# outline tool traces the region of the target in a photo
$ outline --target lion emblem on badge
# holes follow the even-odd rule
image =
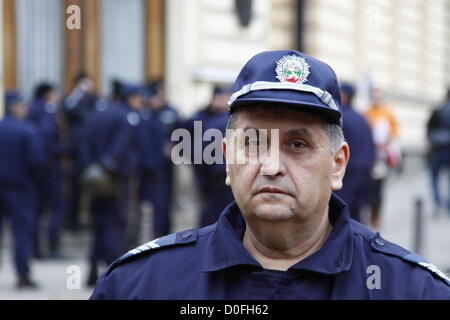
[[[295,55],[291,55],[289,56],[285,56],[278,61],[276,69],[277,79],[282,82],[288,82],[302,84],[306,82],[307,78],[310,73],[309,70],[310,66],[309,65],[304,58],[301,58]]]

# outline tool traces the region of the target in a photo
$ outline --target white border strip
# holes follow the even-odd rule
[[[228,102],[228,106],[235,102],[239,97],[253,91],[266,90],[278,89],[279,90],[292,90],[312,93],[316,95],[323,103],[327,105],[333,110],[340,111],[333,99],[332,95],[328,92],[316,87],[308,85],[286,82],[277,82],[257,81],[250,84],[245,85],[238,91],[234,93],[230,98]]]

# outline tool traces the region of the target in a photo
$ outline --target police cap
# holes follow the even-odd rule
[[[232,88],[228,86],[223,86],[215,85],[213,91],[213,95],[226,94],[230,94],[230,96],[233,92]]]
[[[125,99],[132,95],[142,95],[144,92],[143,88],[141,86],[132,84],[128,84],[126,85],[122,85],[120,89],[122,98]]]
[[[329,65],[317,59],[294,50],[281,50],[277,51],[268,51],[257,54],[248,61],[239,74],[234,84],[233,93],[228,103],[230,114],[239,106],[257,103],[272,103],[288,105],[300,111],[315,113],[323,117],[326,121],[342,125],[342,118],[340,92],[336,74]]]
[[[353,97],[355,92],[355,89],[353,85],[349,83],[343,83],[341,86],[341,91],[347,94],[351,97]]]
[[[5,108],[8,110],[14,105],[23,101],[22,97],[19,91],[9,91],[5,93]]]

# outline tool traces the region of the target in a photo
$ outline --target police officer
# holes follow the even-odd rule
[[[166,152],[167,144],[167,130],[162,124],[155,113],[150,109],[150,105],[154,92],[143,89],[144,107],[141,113],[141,123],[139,129],[139,145],[141,161],[140,166],[139,189],[139,199],[141,206],[141,215],[150,210],[149,205],[153,210],[153,229],[150,235],[158,237],[169,233],[170,227],[170,221],[164,199],[168,195],[164,193],[168,184],[166,171],[168,169]],[[140,225],[141,219],[138,220]]]
[[[33,190],[36,174],[45,161],[43,147],[32,127],[25,122],[27,109],[18,92],[12,91],[7,93],[5,98],[6,116],[0,123],[0,211],[10,217],[14,242],[14,261],[18,279],[17,288],[36,288],[36,283],[30,279],[30,260],[33,248],[34,227],[37,213]]]
[[[39,218],[44,211],[49,213],[48,237],[49,257],[54,258],[61,258],[60,243],[61,233],[64,220],[64,207],[62,190],[63,182],[63,176],[61,162],[64,152],[64,148],[61,140],[60,123],[58,111],[58,102],[59,98],[58,93],[55,87],[48,83],[41,83],[36,88],[34,94],[34,98],[29,107],[28,120],[35,125],[39,134],[44,142],[47,162],[39,177],[39,185],[40,209]],[[40,257],[39,236],[36,239],[36,255]],[[36,226],[39,231],[39,221]]]
[[[140,122],[139,112],[142,107],[142,100],[139,94],[140,87],[132,85],[124,85],[121,92],[122,100],[114,102],[107,109],[101,108],[89,121],[83,145],[83,161],[85,169],[83,175],[83,181],[92,180],[90,176],[98,174],[100,180],[105,180],[104,187],[94,189],[88,187],[92,185],[85,183],[86,191],[91,196],[91,204],[90,209],[93,221],[93,242],[91,247],[90,258],[91,267],[88,284],[93,285],[97,277],[97,269],[98,263],[103,262],[109,264],[116,259],[127,246],[127,224],[129,219],[130,189],[139,164],[138,143],[136,136],[136,129]]]
[[[91,299],[450,299],[450,280],[422,258],[386,240],[350,218],[345,204],[331,192],[341,188],[350,151],[341,131],[342,119],[339,89],[335,73],[326,63],[296,51],[284,50],[259,53],[248,61],[235,81],[234,92],[229,101],[230,110],[229,129],[235,129],[236,136],[246,135],[250,137],[232,150],[228,137],[223,144],[227,161],[228,175],[226,182],[232,188],[235,200],[222,213],[217,223],[201,229],[195,229],[169,235],[146,244],[127,253],[110,266],[97,283]],[[233,161],[233,153],[247,161]],[[259,147],[253,153],[249,146]]]
[[[343,125],[343,130],[345,139],[348,144],[351,151],[351,156],[348,163],[343,181],[343,188],[335,193],[342,198],[347,205],[351,218],[357,221],[361,222],[361,213],[364,207],[368,205],[370,186],[370,175],[375,159],[375,147],[370,127],[367,121],[363,116],[353,109],[352,101],[354,96],[355,90],[351,84],[346,83],[341,86]]]
[[[447,92],[446,101],[438,108],[433,111],[427,123],[426,129],[429,146],[428,160],[431,178],[431,185],[433,194],[434,206],[435,204],[434,213],[436,217],[442,211],[450,214],[450,197],[446,196],[442,197],[442,192],[439,183],[440,174],[442,170],[450,167],[450,87]]]
[[[223,209],[234,199],[231,190],[224,183],[226,177],[225,164],[221,163],[208,164],[203,161],[199,164],[192,161],[198,188],[200,192],[202,203],[202,209],[200,221],[200,226],[203,227],[215,223]],[[195,125],[201,125],[202,131],[204,132],[210,129],[217,129],[221,131],[222,135],[225,135],[228,118],[227,107],[227,103],[231,93],[229,88],[219,86],[215,86],[210,104],[205,108],[194,114],[188,121],[186,127],[195,139],[194,130]],[[207,141],[203,141],[202,154],[206,146],[211,142]]]
[[[68,127],[68,141],[67,141],[70,159],[71,161],[69,179],[70,191],[67,203],[66,217],[67,227],[72,230],[77,230],[79,227],[79,218],[78,216],[81,192],[80,181],[80,177],[82,169],[81,154],[81,147],[82,139],[86,126],[87,121],[95,110],[97,98],[94,92],[94,86],[93,82],[86,73],[79,73],[75,79],[75,87],[67,97],[63,100],[63,112],[66,123]]]
[[[151,111],[151,115],[163,130],[164,138],[163,155],[164,157],[159,168],[157,178],[159,183],[150,185],[150,191],[155,210],[154,231],[156,237],[169,234],[171,225],[171,207],[173,196],[173,164],[171,160],[171,151],[173,144],[171,140],[172,131],[181,126],[181,120],[177,110],[166,101],[165,94],[165,89],[163,80],[156,80],[151,82],[146,86],[149,93],[147,100],[147,104]]]

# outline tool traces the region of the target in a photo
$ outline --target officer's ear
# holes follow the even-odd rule
[[[229,173],[229,168],[227,162],[226,163],[226,176],[225,183],[228,187],[229,186],[231,185],[231,181]],[[223,154],[226,160],[227,152],[227,142],[225,137],[222,141],[222,148]]]
[[[333,162],[331,177],[331,182],[332,190],[339,190],[343,187],[342,181],[345,174],[347,164],[350,156],[350,152],[348,144],[346,142],[342,142],[340,146],[334,155]]]
[[[222,148],[223,154],[225,158],[226,159],[227,152],[226,154],[227,148],[227,144],[226,137],[222,139]]]

